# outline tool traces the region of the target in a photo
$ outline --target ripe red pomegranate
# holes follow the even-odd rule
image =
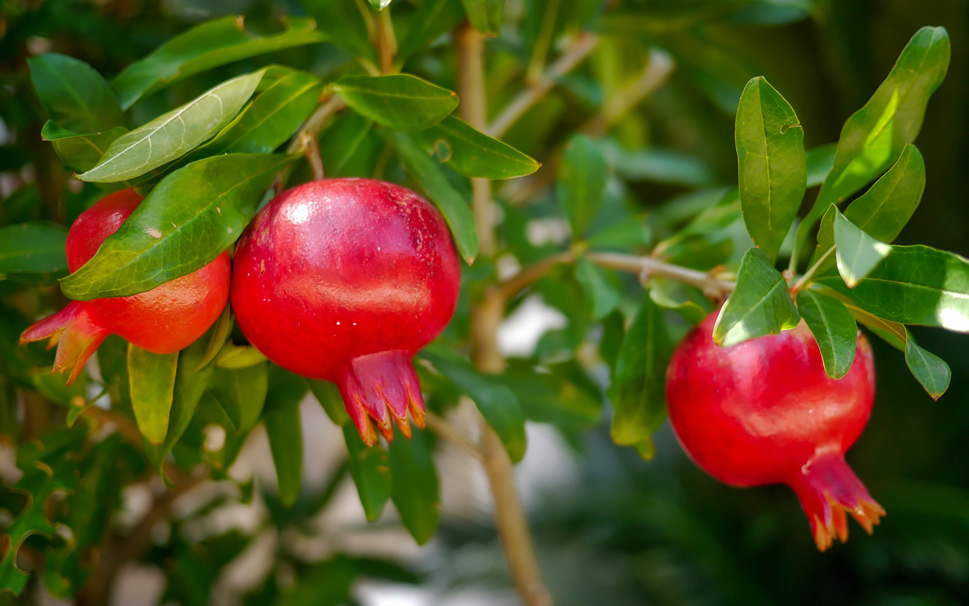
[[[51,346],[57,345],[53,373],[69,371],[68,386],[76,379],[87,360],[108,335],[116,334],[137,346],[158,354],[172,353],[185,348],[201,336],[218,318],[228,299],[230,279],[230,261],[227,253],[223,252],[216,259],[196,271],[137,295],[72,302],[61,311],[36,323],[22,333],[20,343],[49,339]],[[107,237],[115,232],[135,209],[143,198],[129,189],[109,194],[80,215],[71,227],[65,244],[69,271],[74,272],[93,256]]]
[[[681,445],[700,467],[724,483],[742,487],[785,482],[795,491],[811,524],[817,546],[822,551],[831,545],[836,535],[843,543],[847,538],[847,511],[869,532],[885,513],[848,466],[843,453],[856,441],[870,417],[875,387],[873,358],[869,341],[859,332],[854,363],[845,376],[837,381],[826,376],[816,340],[803,322],[783,334],[760,337],[728,348],[715,345],[712,335],[717,316],[716,311],[684,338],[674,353],[667,374],[666,394],[670,420]]]
[[[374,180],[345,178],[310,182],[283,192],[258,213],[241,239],[235,257],[231,297],[238,324],[251,343],[275,363],[301,375],[337,383],[348,412],[365,443],[372,445],[377,440],[370,419],[387,440],[394,438],[391,417],[409,438],[408,410],[417,426],[424,427],[424,403],[411,357],[444,329],[456,308],[461,270],[446,225],[434,206],[405,187]]]

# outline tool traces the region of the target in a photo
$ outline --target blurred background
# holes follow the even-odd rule
[[[920,344],[949,362],[953,373],[950,391],[934,403],[909,374],[901,354],[874,338],[879,387],[874,414],[848,461],[889,515],[869,538],[853,523],[849,542],[819,554],[795,496],[785,487],[733,490],[707,477],[686,458],[666,424],[659,432],[653,461],[611,444],[607,413],[593,432],[529,424],[529,451],[519,469],[518,482],[529,514],[546,582],[559,605],[722,604],[880,604],[904,606],[969,603],[969,342],[965,336],[925,329],[914,333]],[[923,243],[969,256],[969,0],[777,0],[773,10],[690,20],[675,17],[711,3],[680,0],[608,1],[657,16],[642,34],[673,57],[678,66],[669,80],[608,133],[628,149],[662,151],[626,181],[633,198],[645,214],[682,194],[737,182],[732,120],[741,89],[750,76],[764,75],[794,106],[804,127],[806,148],[836,141],[843,121],[865,102],[888,72],[905,42],[922,25],[945,25],[954,50],[948,76],[932,100],[917,144],[925,157],[929,177],[921,207],[896,243]],[[343,439],[314,401],[303,402],[306,453],[304,493],[295,507],[285,511],[274,497],[274,473],[264,433],[257,431],[230,474],[237,482],[208,483],[176,501],[174,522],[160,529],[143,561],[124,566],[112,596],[116,604],[262,603],[279,586],[306,586],[291,604],[352,603],[375,606],[517,604],[491,520],[490,498],[478,465],[445,443],[436,451],[442,490],[443,528],[428,545],[418,548],[387,511],[379,523],[367,525],[346,469]],[[244,13],[250,28],[272,27],[282,16],[307,14],[299,2],[266,0],[0,0],[0,220],[31,218],[32,208],[43,208],[68,223],[97,193],[71,179],[39,132],[45,117],[30,88],[26,58],[50,50],[86,60],[109,78],[169,37],[207,18]],[[554,117],[545,128],[527,117],[506,135],[509,142],[544,162],[558,143],[553,126],[580,122],[611,87],[607,74],[642,58],[605,51],[595,54],[538,111]],[[510,356],[526,357],[569,321],[536,295],[517,307],[502,329],[501,344]],[[507,25],[498,39],[488,41],[490,74],[496,87],[532,22],[553,0],[506,0]],[[187,99],[242,67],[231,66],[183,82],[166,91],[165,103],[139,103],[135,121],[140,124],[179,98]],[[322,77],[346,56],[326,44],[277,53],[276,61],[305,67]],[[126,491],[120,516],[138,520],[160,483]],[[453,68],[432,51],[404,69],[446,81]],[[10,478],[11,448],[0,446],[0,476]],[[0,604],[17,602],[0,593]]]

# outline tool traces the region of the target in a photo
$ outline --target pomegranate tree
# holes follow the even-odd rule
[[[346,178],[314,181],[283,192],[258,213],[241,239],[236,253],[232,287],[232,305],[240,327],[251,343],[278,365],[304,376],[337,383],[347,410],[364,442],[371,446],[377,439],[370,419],[386,439],[393,440],[392,419],[409,436],[408,412],[418,426],[424,427],[424,399],[410,358],[443,330],[453,314],[458,296],[461,269],[444,220],[430,203],[407,188],[382,181]]]
[[[726,347],[716,345],[712,336],[718,313],[714,312],[682,340],[674,353],[667,372],[666,394],[670,421],[681,444],[698,465],[721,482],[743,487],[786,482],[796,493],[811,524],[817,548],[825,551],[836,535],[842,542],[847,539],[846,511],[870,533],[884,511],[848,466],[843,454],[856,441],[869,419],[874,397],[875,381],[872,351],[867,339],[859,331],[854,364],[845,376],[836,380],[826,375],[818,347],[811,332],[802,321],[795,329]]]
[[[63,310],[32,325],[21,334],[20,343],[50,339],[51,346],[57,346],[53,373],[68,372],[67,384],[73,383],[88,359],[108,335],[116,334],[137,346],[157,354],[173,353],[186,347],[200,337],[217,319],[229,299],[230,263],[227,252],[200,269],[145,292],[131,296],[70,302]],[[73,273],[95,255],[104,240],[118,229],[141,202],[142,197],[130,188],[106,196],[77,217],[67,235],[66,252],[69,271]]]

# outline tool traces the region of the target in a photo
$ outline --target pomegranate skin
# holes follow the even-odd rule
[[[817,547],[824,551],[835,539],[847,540],[846,512],[852,515],[869,533],[884,513],[845,462],[844,453],[861,434],[871,414],[875,383],[873,356],[868,340],[859,332],[854,363],[845,377],[835,380],[826,375],[818,346],[803,321],[795,329],[726,347],[715,345],[712,334],[718,313],[714,312],[684,338],[674,353],[667,371],[666,396],[671,424],[683,448],[702,469],[724,483],[743,487],[786,482],[795,491],[811,524]]]
[[[364,442],[372,445],[377,438],[370,420],[387,440],[393,439],[392,420],[409,437],[408,411],[418,426],[424,427],[424,405],[411,357],[444,329],[455,311],[460,283],[460,266],[446,224],[432,204],[405,187],[376,180],[344,178],[310,182],[283,192],[258,213],[241,239],[235,255],[231,297],[238,324],[251,343],[278,365],[303,376],[335,382]]]
[[[125,297],[95,299],[88,301],[73,301],[61,311],[33,325],[22,333],[20,343],[49,339],[51,344],[58,346],[53,373],[69,371],[68,385],[76,379],[87,360],[108,335],[116,334],[137,346],[157,354],[173,353],[188,346],[202,335],[220,315],[228,300],[231,270],[228,253],[224,252],[203,268],[142,293]],[[66,253],[69,271],[73,273],[92,257],[106,238],[115,232],[141,202],[142,197],[129,189],[113,193],[103,198],[77,218],[69,231],[66,243]]]

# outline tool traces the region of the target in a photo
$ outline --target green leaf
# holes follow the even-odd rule
[[[591,309],[591,315],[594,320],[600,320],[610,313],[618,305],[620,298],[620,293],[610,281],[608,273],[584,257],[580,257],[575,265],[575,276],[583,290],[588,305]]]
[[[311,0],[300,0],[307,13],[314,17],[320,29],[329,40],[352,55],[367,60],[372,64],[377,61],[375,45],[371,43],[370,37],[364,15],[368,12],[366,8],[355,1]]]
[[[264,416],[264,420],[271,452],[277,476],[280,501],[288,507],[293,505],[300,493],[303,461],[302,423],[298,405],[281,406]]]
[[[29,273],[29,274],[66,272],[68,268],[65,253],[67,231],[60,227],[43,223],[22,223],[0,227],[0,274],[10,274]]]
[[[204,353],[194,368],[196,372],[213,361],[227,340],[234,324],[231,312],[231,305],[227,304],[211,330],[209,338],[207,341]]]
[[[407,172],[423,189],[442,214],[450,229],[458,250],[468,265],[472,264],[478,252],[478,238],[474,218],[468,203],[463,196],[452,187],[436,162],[421,151],[411,138],[401,133],[390,133],[390,138]]]
[[[391,485],[390,465],[387,452],[380,444],[368,448],[361,440],[354,426],[348,423],[343,425],[343,432],[347,447],[350,472],[356,487],[360,501],[368,521],[373,522],[380,517],[391,494]]]
[[[207,140],[231,121],[238,113],[254,91],[265,73],[264,69],[253,73],[237,77],[221,83],[190,102],[177,108],[118,138],[109,146],[99,163],[92,169],[77,176],[83,181],[109,183],[135,178],[182,156]]]
[[[452,30],[463,21],[465,14],[463,8],[457,0],[425,0],[420,3],[411,19],[411,26],[400,40],[396,57],[399,64],[404,61],[416,51],[427,45],[440,36]]]
[[[79,171],[87,171],[95,166],[113,141],[128,132],[126,128],[119,126],[103,132],[80,134],[62,128],[52,121],[47,121],[42,129],[41,134],[43,139],[52,143],[55,151],[64,164],[70,168]]]
[[[351,111],[347,111],[330,127],[326,129],[320,142],[320,154],[328,177],[361,176],[353,173],[353,167],[360,162],[360,158],[366,159],[366,152],[371,146],[371,130],[374,122]],[[372,174],[372,162],[366,161],[366,175]]]
[[[415,428],[411,439],[396,439],[389,446],[389,456],[392,482],[391,496],[405,526],[418,544],[423,545],[432,537],[440,521],[439,483],[425,432]]]
[[[842,130],[832,168],[824,181],[815,204],[798,228],[797,240],[800,245],[806,240],[813,226],[831,204],[836,204],[848,198],[881,173],[898,158],[905,145],[912,142],[919,132],[930,97],[941,84],[949,65],[950,45],[947,31],[942,27],[923,27],[913,37],[902,51],[890,73],[866,104],[847,119]]]
[[[614,442],[621,445],[633,446],[646,458],[651,458],[653,450],[652,435],[666,418],[665,383],[666,368],[672,355],[674,345],[666,327],[662,309],[655,304],[650,297],[645,297],[624,337],[613,373],[610,395],[615,409],[611,427],[611,435]]]
[[[449,115],[437,124],[430,128],[414,135],[414,139],[430,154],[436,154],[441,162],[466,177],[480,177],[496,180],[505,179],[532,174],[541,166],[537,161],[508,145],[477,130],[453,115]]]
[[[905,361],[913,375],[934,400],[938,400],[948,388],[951,378],[951,371],[947,363],[939,357],[918,346],[910,333],[908,333],[905,348]]]
[[[240,369],[250,367],[266,361],[267,357],[256,348],[251,346],[239,346],[226,342],[215,357],[215,363],[217,367],[229,369]]]
[[[409,74],[397,74],[380,76],[346,76],[333,85],[334,90],[341,95],[349,106],[362,115],[386,127],[403,132],[415,132],[429,128],[444,119],[457,107],[459,100],[455,93]]]
[[[108,84],[100,74],[85,62],[57,53],[46,53],[27,60],[32,84],[48,116],[67,130],[83,133],[92,133],[124,125],[125,119],[117,99]]]
[[[836,255],[838,270],[847,285],[852,289],[860,281],[870,274],[892,250],[890,245],[877,241],[861,230],[842,215],[833,205],[834,220],[833,229],[836,248]]]
[[[477,372],[470,364],[448,349],[431,346],[423,351],[421,356],[430,361],[443,377],[455,385],[472,399],[483,416],[499,437],[511,460],[517,463],[523,458],[527,447],[527,439],[525,429],[525,417],[518,399],[511,389]]]
[[[899,323],[941,327],[956,332],[969,332],[969,261],[955,254],[919,245],[915,246],[892,246],[892,251],[875,269],[871,274],[850,290],[845,287],[840,277],[823,276],[817,280],[823,284],[850,297],[859,307],[881,318]]]
[[[328,39],[323,33],[316,31],[316,23],[310,18],[289,18],[287,22],[288,28],[283,32],[265,37],[252,34],[244,28],[242,18],[230,16],[210,21],[194,27],[167,41],[144,58],[128,66],[114,81],[112,85],[125,110],[143,97],[166,87],[179,80],[216,67],[250,57],[302,45],[322,42]]]
[[[829,143],[807,150],[806,155],[806,166],[807,170],[806,181],[806,187],[809,188],[820,186],[833,166],[837,144]]]
[[[238,435],[245,435],[257,422],[261,414],[267,398],[268,388],[268,371],[266,362],[240,370],[232,370],[216,368],[209,385],[209,391],[219,404]]]
[[[714,327],[713,336],[716,343],[725,346],[736,345],[747,340],[793,328],[798,324],[800,317],[788,293],[787,283],[781,273],[772,266],[765,252],[756,248],[751,248],[744,255],[738,273],[736,288],[727,300],[720,312]]]
[[[586,135],[574,135],[569,141],[563,154],[557,177],[556,196],[570,224],[574,239],[579,240],[584,237],[592,221],[602,205],[608,177],[609,167],[604,155],[596,143]]]
[[[840,379],[849,371],[855,357],[858,331],[856,321],[843,303],[833,298],[808,289],[801,289],[797,295],[797,309],[814,336],[820,350],[826,374],[834,379]]]
[[[698,289],[686,286],[676,281],[660,277],[653,277],[648,281],[649,295],[653,302],[661,307],[675,311],[691,324],[695,326],[700,324],[710,312],[709,301]]]
[[[491,37],[496,37],[499,35],[502,22],[503,9],[505,0],[461,0],[471,25],[482,34]]]
[[[275,364],[269,364],[268,369],[268,383],[267,394],[263,411],[264,415],[290,408],[298,407],[309,390],[306,380],[301,376],[287,370]]]
[[[392,0],[369,0],[372,7],[377,10],[382,10],[390,6]]]
[[[708,166],[695,156],[664,149],[644,149],[628,150],[614,140],[606,139],[601,144],[608,158],[613,165],[617,174],[627,181],[637,182],[642,181],[697,187],[702,187],[716,182],[716,178]]]
[[[205,266],[235,242],[254,215],[263,192],[271,183],[277,173],[293,160],[294,156],[231,154],[197,161],[170,174],[144,199],[120,228],[105,240],[95,255],[77,271],[62,280],[61,287],[66,296],[78,300],[137,294]]]
[[[137,425],[145,439],[154,444],[160,444],[164,442],[168,431],[170,411],[172,407],[178,357],[178,353],[166,354],[155,354],[129,343],[127,356],[129,384],[132,407]]]
[[[350,418],[347,412],[341,395],[336,385],[329,381],[312,379],[305,379],[314,396],[321,405],[327,415],[334,424],[338,426],[345,426],[350,422]]]
[[[744,220],[748,232],[756,244],[766,252],[771,262],[775,259],[795,217],[806,188],[806,159],[803,144],[803,130],[793,108],[762,76],[749,80],[742,93],[736,116],[735,140],[738,159],[739,188]]]

